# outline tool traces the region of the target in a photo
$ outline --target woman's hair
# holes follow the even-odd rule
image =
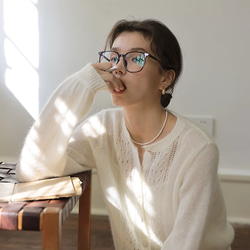
[[[162,23],[158,21],[150,19],[145,19],[147,20],[139,21],[134,20],[130,21],[126,20],[121,20],[116,23],[110,32],[107,38],[105,49],[108,47],[111,48],[116,38],[123,32],[140,32],[145,38],[150,40],[150,45],[152,51],[159,60],[161,65],[161,69],[165,71],[170,69],[174,70],[175,74],[175,78],[171,85],[166,89],[166,94],[162,95],[161,102],[162,106],[164,107],[168,106],[173,93],[174,87],[181,73],[182,69],[182,55],[180,47],[178,42],[176,38],[172,32]]]

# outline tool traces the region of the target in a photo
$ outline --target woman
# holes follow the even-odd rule
[[[182,68],[181,50],[175,37],[167,27],[161,23],[153,20],[135,21],[122,20],[117,23],[111,31],[106,44],[107,50],[99,53],[100,58],[99,63],[88,65],[62,83],[54,93],[29,133],[21,153],[16,177],[21,181],[28,181],[55,176],[67,175],[89,169],[96,168],[107,208],[109,212],[113,236],[116,249],[159,249],[174,250],[178,249],[193,250],[228,250],[233,239],[233,228],[227,223],[225,207],[217,175],[218,157],[217,147],[211,139],[187,120],[165,109],[171,99],[173,90]],[[121,109],[104,110],[79,124],[91,107],[94,96],[98,91],[109,89],[114,105],[121,106]],[[106,69],[116,67],[113,71]]]

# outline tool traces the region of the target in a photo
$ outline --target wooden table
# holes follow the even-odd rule
[[[17,202],[8,203],[6,202],[0,202],[0,234],[2,230],[17,230],[42,231],[42,250],[59,250],[61,247],[61,243],[62,225],[78,201],[79,201],[78,230],[78,249],[85,250],[90,249],[90,208],[91,186],[91,171],[83,172],[76,175],[81,179],[83,192],[81,196],[76,196],[72,197],[49,200]],[[15,175],[15,164],[2,164],[0,166],[0,181],[4,181],[8,176]]]

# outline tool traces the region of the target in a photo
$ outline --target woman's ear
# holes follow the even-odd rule
[[[163,77],[161,82],[159,88],[161,91],[168,88],[173,82],[175,78],[175,71],[171,69],[171,70],[164,71],[162,74],[163,74]]]

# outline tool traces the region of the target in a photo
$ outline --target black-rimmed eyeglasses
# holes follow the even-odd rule
[[[140,72],[143,68],[145,64],[147,56],[148,57],[150,57],[158,62],[159,62],[159,60],[153,56],[148,53],[144,52],[140,52],[136,51],[128,52],[124,54],[119,54],[118,52],[114,51],[102,51],[98,53],[99,55],[99,61],[100,63],[105,62],[111,62],[113,66],[117,65],[119,62],[121,57],[123,57],[123,61],[124,67],[127,71],[131,73],[135,73]]]

